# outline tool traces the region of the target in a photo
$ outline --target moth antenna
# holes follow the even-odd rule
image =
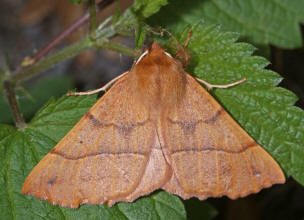
[[[101,91],[106,92],[106,90],[110,87],[118,80],[124,76],[128,73],[128,71],[116,77],[109,82],[104,86],[98,89],[86,92],[71,92],[66,94],[67,96],[76,95],[90,95],[95,94],[101,92]]]
[[[196,77],[196,80],[203,84],[207,87],[207,90],[210,90],[214,88],[227,88],[232,87],[239,84],[244,83],[242,82],[246,81],[246,78],[244,78],[242,79],[229,84],[221,85],[219,85],[211,84],[206,81]]]
[[[148,54],[149,50],[146,50],[143,54],[142,52],[142,56],[141,54],[140,56],[135,63],[136,65],[139,61],[140,63],[140,61],[144,56]]]

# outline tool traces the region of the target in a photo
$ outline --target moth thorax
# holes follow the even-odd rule
[[[134,81],[134,90],[139,101],[148,107],[153,109],[170,108],[170,106],[179,104],[184,94],[186,80],[185,79],[185,72],[176,68],[162,68],[160,66],[156,68],[148,68],[151,70],[148,72],[133,72]]]
[[[167,71],[163,71],[160,75],[160,98],[162,102],[162,106],[169,107],[173,105],[178,105],[181,101],[182,100],[185,93],[186,76],[184,71],[182,69],[180,70],[172,69],[171,67],[171,69]]]

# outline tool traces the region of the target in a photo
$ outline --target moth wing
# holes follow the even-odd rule
[[[128,74],[112,87],[82,118],[72,129],[39,163],[28,176],[22,188],[22,192],[61,206],[77,208],[81,203],[96,204],[107,203],[111,205],[118,201],[131,201],[160,187],[170,176],[167,168],[155,134],[155,129],[149,117],[148,109],[138,103],[129,88]],[[157,162],[159,167],[155,169]]]
[[[187,74],[186,92],[180,104],[168,112],[167,118],[163,120],[163,126],[162,130],[166,151],[167,157],[173,170],[172,176],[170,180],[163,188],[168,191],[179,195],[184,198],[194,197],[193,196],[203,199],[210,197],[219,197],[225,195],[233,199],[257,192],[263,188],[271,186],[273,184],[285,182],[285,177],[281,169],[274,159],[245,132],[219,104],[215,100],[212,96],[189,75]]]

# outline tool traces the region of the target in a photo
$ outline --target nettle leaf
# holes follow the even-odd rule
[[[186,219],[186,212],[180,199],[163,191],[157,192],[147,197],[143,197],[132,203],[119,203],[110,208],[105,205],[83,205],[78,209],[63,208],[52,205],[45,201],[39,200],[31,196],[25,196],[21,194],[21,188],[26,177],[36,164],[40,161],[89,109],[96,101],[96,96],[81,96],[67,97],[65,96],[56,101],[52,99],[39,111],[28,126],[22,130],[17,130],[10,126],[0,124],[0,219],[7,219],[86,219],[100,219],[104,220],[109,219],[130,219],[134,220],[151,219]]]
[[[219,27],[215,25],[211,26],[200,22],[198,25],[192,26],[192,36],[188,47],[191,49],[192,62],[188,68],[188,72],[213,84],[228,84],[246,77],[247,81],[237,86],[226,89],[214,89],[211,92],[217,99],[231,114],[252,137],[259,143],[277,160],[288,176],[292,176],[303,185],[304,183],[304,111],[299,108],[292,105],[297,101],[297,97],[291,92],[285,89],[279,87],[275,87],[282,79],[278,74],[272,71],[264,69],[269,63],[265,58],[250,55],[254,52],[254,47],[246,43],[235,43],[238,38],[238,34],[230,32],[221,32]],[[187,33],[183,33],[182,39],[185,39]]]
[[[203,18],[207,24],[221,24],[224,30],[231,31],[235,31],[241,33],[241,38],[259,45],[271,44],[284,48],[296,48],[302,46],[301,33],[299,23],[304,23],[304,1],[300,0],[253,0],[255,1],[247,0],[188,0],[186,1],[180,0],[169,1],[169,4],[161,9],[159,13],[152,17],[153,24],[162,26],[183,27],[187,24],[196,23]]]
[[[4,124],[0,124],[0,141],[4,138],[10,135],[10,134],[15,132],[16,128],[12,126]]]

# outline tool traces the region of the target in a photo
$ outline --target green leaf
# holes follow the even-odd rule
[[[234,42],[238,39],[238,34],[230,32],[221,32],[218,26],[211,26],[200,22],[199,24],[192,27],[192,36],[190,40],[189,47],[191,51],[192,62],[187,71],[213,84],[227,84],[241,79],[246,78],[246,82],[231,88],[225,89],[215,89],[211,92],[218,100],[253,138],[259,143],[277,160],[288,176],[292,175],[300,183],[304,184],[304,111],[299,108],[292,105],[297,101],[297,97],[291,92],[285,89],[279,87],[275,87],[282,79],[278,74],[272,71],[264,69],[269,63],[265,58],[250,55],[254,52],[254,47],[246,43],[238,43]],[[185,40],[186,32],[180,37]]]
[[[150,19],[151,24],[166,26],[173,29],[182,28],[187,24],[192,24],[204,19],[207,24],[221,24],[223,29],[229,31],[235,31],[241,33],[241,38],[259,45],[271,44],[284,48],[296,48],[302,46],[301,33],[299,23],[304,23],[304,1],[300,0],[253,0],[255,1],[247,0],[189,0],[187,1],[179,0],[170,1],[168,5],[162,8],[159,12]]]
[[[149,219],[165,219],[163,220],[172,219],[186,219],[186,213],[183,204],[178,197],[171,195],[163,191],[159,192],[151,195],[152,196],[142,198],[138,200],[134,203],[129,204],[127,203],[119,203],[118,205],[119,209],[123,212],[128,219],[136,220]]]
[[[121,27],[138,29],[141,24],[142,26],[141,22],[145,19],[159,11],[159,9],[163,6],[167,4],[167,0],[135,0],[135,1],[131,7],[127,9],[121,17],[120,21],[120,25]]]
[[[0,125],[0,219],[83,219],[88,220],[103,219],[186,219],[186,215],[183,204],[178,197],[169,194],[165,192],[159,192],[147,197],[143,197],[132,203],[120,203],[110,208],[105,205],[83,205],[78,209],[62,208],[58,206],[54,206],[45,201],[39,200],[31,196],[25,196],[21,194],[21,188],[26,177],[32,169],[56,144],[73,126],[80,118],[96,101],[96,96],[75,96],[69,97],[65,96],[57,100],[51,99],[36,115],[28,126],[24,129],[18,131],[11,127],[4,125]]]
[[[146,29],[145,31],[146,26],[143,22],[144,19],[159,11],[159,10],[162,6],[167,4],[167,0],[135,0],[132,6],[125,11],[120,18],[116,24],[120,26],[120,28],[124,28],[128,29],[135,30],[135,43],[136,49],[141,48],[146,38]]]
[[[146,18],[157,12],[161,7],[167,4],[167,0],[135,0],[135,1],[132,7],[133,7],[133,9],[140,17],[145,18]]]
[[[15,132],[16,128],[12,126],[3,124],[0,124],[0,141],[4,138],[10,135],[10,134]]]

